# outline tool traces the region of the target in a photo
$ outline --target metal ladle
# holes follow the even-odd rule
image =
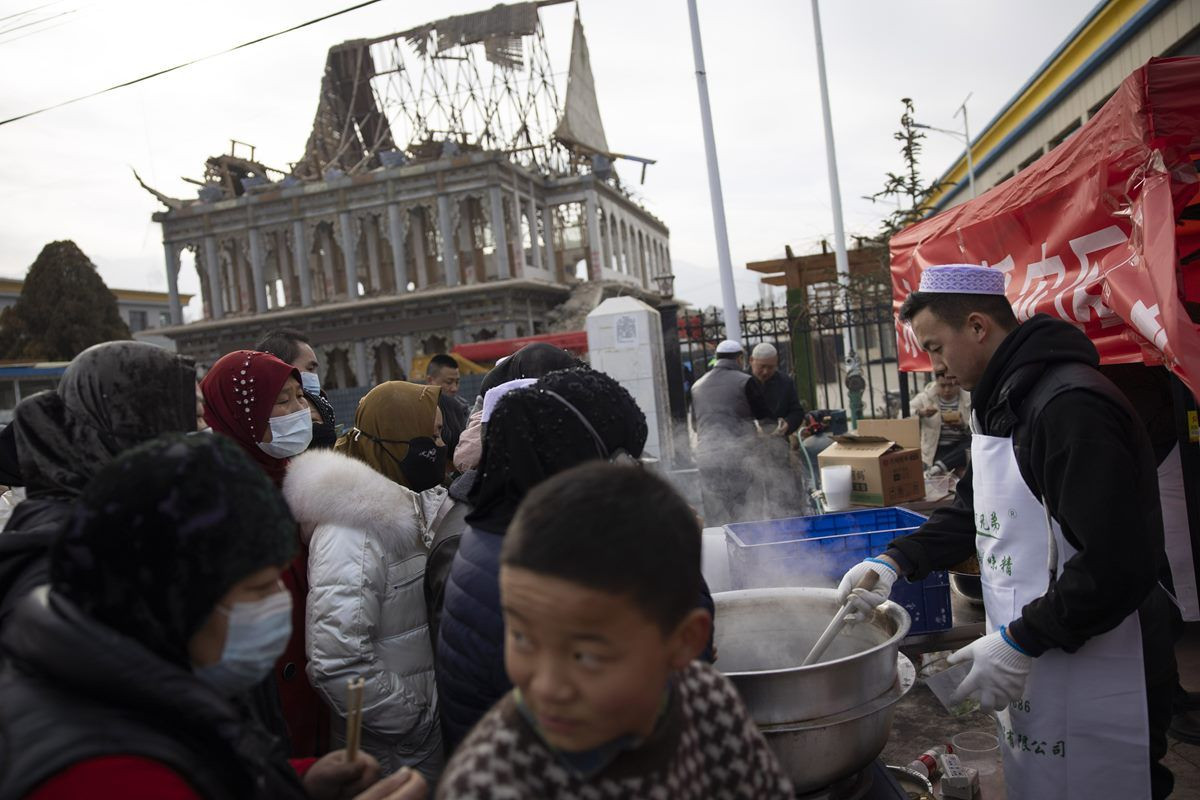
[[[855,595],[860,589],[864,592],[869,591],[874,588],[880,575],[873,570],[869,570],[862,578],[854,588],[843,605],[818,639],[811,650],[802,662],[801,666],[809,666],[818,662],[847,621],[847,617],[855,600]]]

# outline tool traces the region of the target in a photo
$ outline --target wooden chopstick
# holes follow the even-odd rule
[[[362,714],[364,679],[360,677],[356,679],[350,679],[347,683],[347,701],[348,711],[346,719],[346,740],[347,762],[353,762],[356,758],[360,743],[361,735]]]

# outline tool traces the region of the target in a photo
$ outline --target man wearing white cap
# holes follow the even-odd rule
[[[1018,798],[1164,798],[1170,794],[1174,777],[1159,761],[1165,753],[1175,671],[1170,625],[1174,609],[1159,580],[1168,580],[1154,454],[1137,416],[1119,390],[1098,372],[1098,354],[1086,335],[1069,323],[1039,314],[1019,326],[1005,295],[1003,272],[968,264],[926,268],[918,291],[909,296],[900,310],[937,371],[957,379],[973,396],[971,466],[959,485],[955,505],[938,509],[916,533],[894,540],[885,553],[853,567],[838,588],[844,598],[868,570],[880,575],[875,591],[855,592],[866,605],[882,603],[899,574],[915,581],[977,554],[989,633],[950,656],[951,663],[970,662],[971,671],[958,689],[958,699],[973,697],[998,714],[1008,796]]]
[[[716,347],[717,358],[712,368],[694,384],[691,390],[691,410],[698,441],[696,454],[702,485],[705,525],[713,526],[762,517],[762,490],[758,482],[759,452],[754,446],[757,431],[754,420],[765,420],[774,428],[776,422],[763,396],[760,384],[742,369],[743,349],[740,343],[726,339]],[[757,515],[747,505],[751,499],[757,500]]]

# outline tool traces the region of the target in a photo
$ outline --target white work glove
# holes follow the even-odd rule
[[[897,570],[883,560],[875,558],[869,558],[851,568],[843,577],[838,587],[838,603],[844,605],[859,582],[868,572],[878,573],[878,581],[871,590],[856,590],[852,593],[860,601],[856,604],[864,614],[870,614],[875,607],[888,600],[893,585],[898,576]]]
[[[772,432],[772,436],[783,437],[787,436],[787,420],[780,418],[778,420],[776,429]]]
[[[1006,629],[1002,626],[1000,630],[980,638],[955,652],[947,658],[947,663],[953,665],[968,660],[973,662],[971,670],[953,695],[952,702],[957,704],[970,697],[977,697],[983,709],[999,711],[1021,696],[1033,662],[1032,658],[1019,650],[1007,638]]]

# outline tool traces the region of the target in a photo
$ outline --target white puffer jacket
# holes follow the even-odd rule
[[[346,715],[346,685],[349,678],[364,677],[362,748],[378,759],[386,774],[408,765],[421,771],[433,785],[442,766],[442,745],[423,585],[430,525],[442,503],[451,502],[440,488],[417,494],[397,484],[360,461],[327,449],[305,453],[291,461],[282,489],[309,548],[309,583],[306,640],[309,679],[342,720]],[[335,724],[335,736],[344,736],[344,727]]]

